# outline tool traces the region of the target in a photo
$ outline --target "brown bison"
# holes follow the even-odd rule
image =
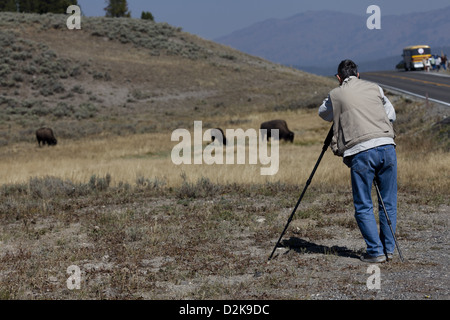
[[[53,130],[49,128],[41,128],[36,131],[36,136],[39,146],[41,146],[41,141],[43,145],[47,144],[49,146],[53,146],[57,144],[57,140],[54,136]]]
[[[279,131],[279,140],[284,139],[282,140],[293,142],[294,140],[294,133],[288,129],[288,127],[286,121],[282,120],[273,120],[266,122],[262,123],[260,129],[266,129],[267,131],[267,139],[268,141],[271,137],[271,130],[274,129],[278,129]],[[263,140],[265,138],[265,134],[263,131],[262,136]]]
[[[226,145],[226,137],[222,129],[220,128],[214,128],[216,129],[211,129],[211,139],[213,143],[217,137],[219,143],[223,144],[221,145]]]

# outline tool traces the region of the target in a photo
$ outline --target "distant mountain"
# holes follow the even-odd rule
[[[365,26],[369,15],[360,15],[330,11],[310,11],[298,14],[285,19],[270,19],[234,32],[229,35],[215,39],[216,42],[230,46],[244,52],[264,58],[274,62],[297,67],[306,71],[322,74],[329,74],[335,71],[338,62],[346,58],[354,59],[361,67],[371,67],[367,62],[377,61],[377,68],[393,69],[401,59],[402,49],[406,46],[416,44],[427,44],[433,47],[450,46],[450,6],[443,9],[425,12],[420,12],[402,15],[384,15],[382,10],[381,30],[370,30]]]

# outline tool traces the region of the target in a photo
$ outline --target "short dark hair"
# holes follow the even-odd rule
[[[358,66],[351,60],[347,59],[342,61],[341,62],[338,67],[338,73],[339,77],[343,80],[351,76],[357,76],[358,72]]]

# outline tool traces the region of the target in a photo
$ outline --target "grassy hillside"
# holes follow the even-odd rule
[[[1,13],[0,18],[1,77],[0,98],[0,145],[21,141],[33,141],[34,130],[44,124],[53,127],[61,139],[74,139],[92,135],[109,134],[151,133],[171,130],[183,126],[192,126],[194,119],[215,122],[220,118],[222,126],[250,112],[301,108],[317,104],[334,82],[271,63],[196,37],[166,24],[132,19],[82,18],[82,30],[69,31],[65,26],[67,16]]]

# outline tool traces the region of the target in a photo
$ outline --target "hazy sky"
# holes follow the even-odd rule
[[[185,31],[210,40],[219,37],[261,21],[272,18],[286,18],[305,11],[328,10],[347,12],[369,17],[365,10],[371,5],[378,5],[381,9],[381,15],[399,15],[405,13],[433,10],[450,6],[449,0],[310,0],[306,1],[300,0],[128,0],[128,6],[134,18],[140,18],[141,11],[149,11],[154,15],[156,22],[166,22],[177,27],[181,27]],[[105,0],[77,0],[85,16],[105,16],[104,8],[108,5]]]

